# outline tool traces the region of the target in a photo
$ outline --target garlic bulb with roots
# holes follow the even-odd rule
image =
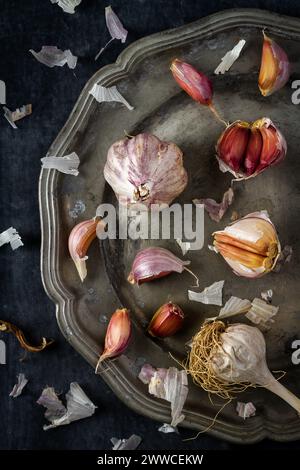
[[[182,152],[178,146],[171,142],[164,142],[155,136],[147,133],[142,133],[130,138],[125,138],[113,144],[108,151],[107,160],[104,169],[104,177],[114,191],[121,205],[138,205],[148,208],[155,203],[164,207],[170,204],[185,188],[188,180],[186,171],[183,166]]]
[[[243,391],[249,387],[261,386],[267,389],[282,398],[300,414],[300,400],[275,379],[269,370],[266,361],[266,345],[264,337],[259,329],[245,324],[234,324],[227,326],[221,321],[215,321],[204,324],[200,331],[193,338],[191,351],[187,363],[187,369],[195,383],[210,393],[214,393],[225,399],[232,399],[235,393]]]

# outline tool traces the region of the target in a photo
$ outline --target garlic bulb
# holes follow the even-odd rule
[[[279,130],[269,118],[264,117],[252,123],[241,121],[237,121],[228,126],[221,135],[216,146],[217,158],[219,162],[220,170],[224,172],[228,171],[233,174],[236,178],[243,179],[255,176],[271,166],[279,163],[285,158],[287,150],[287,144],[285,138]]]
[[[276,230],[269,217],[267,211],[261,211],[249,214],[245,217],[232,223],[223,230],[214,232],[214,246],[237,275],[249,278],[256,278],[260,277],[274,269],[281,251],[280,243],[277,234]]]
[[[168,205],[183,191],[187,184],[187,173],[183,166],[182,153],[178,146],[171,142],[163,142],[155,136],[150,134],[143,133],[134,137],[123,139],[113,144],[108,151],[107,160],[104,169],[104,177],[114,191],[121,205],[134,205],[141,203],[148,208],[151,204]]]
[[[227,326],[220,320],[212,323],[204,325],[200,331],[193,339],[191,352],[189,357],[188,368],[195,382],[211,393],[215,393],[224,398],[232,398],[236,392],[240,392],[251,386],[262,386],[280,397],[293,407],[300,414],[300,400],[275,379],[269,370],[266,361],[266,346],[263,334],[258,328],[242,324],[234,324]]]

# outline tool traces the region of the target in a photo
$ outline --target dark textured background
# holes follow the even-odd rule
[[[240,7],[259,7],[285,14],[300,16],[300,1],[262,1],[130,0],[83,0],[75,15],[66,14],[49,0],[0,0],[0,78],[7,83],[7,107],[14,109],[25,103],[33,103],[33,115],[19,122],[19,130],[12,129],[4,118],[0,118],[1,179],[0,184],[0,232],[12,225],[21,233],[25,245],[14,253],[7,245],[0,248],[1,318],[15,322],[31,334],[31,339],[37,342],[42,335],[54,338],[57,344],[51,350],[31,356],[23,363],[18,361],[22,353],[14,338],[2,335],[7,344],[7,366],[0,366],[0,449],[110,449],[110,437],[127,437],[133,432],[143,436],[142,449],[227,449],[237,447],[205,435],[186,443],[181,440],[194,434],[190,430],[181,430],[181,436],[161,434],[157,431],[159,424],[136,414],[122,404],[80,356],[67,343],[59,332],[55,319],[54,307],[44,292],[40,277],[40,227],[38,201],[38,181],[40,169],[40,160],[65,122],[86,81],[103,65],[114,61],[124,46],[118,41],[113,42],[98,62],[94,62],[94,55],[109,38],[104,19],[104,7],[110,3],[129,31],[127,44],[149,34],[182,25],[225,8]],[[93,417],[58,429],[42,432],[43,410],[35,402],[44,386],[51,385],[59,392],[67,392],[70,381],[78,381],[99,409]],[[56,45],[62,49],[70,49],[79,58],[75,76],[67,67],[50,69],[36,61],[27,50],[40,50],[42,45]],[[8,397],[16,376],[21,370],[31,379],[22,396],[14,400]],[[280,444],[266,441],[255,446],[257,448],[298,448],[300,443]]]

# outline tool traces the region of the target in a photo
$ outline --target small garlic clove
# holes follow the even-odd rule
[[[286,154],[287,149],[287,145],[285,139],[278,129],[266,118],[261,119],[263,120],[256,121],[263,124],[259,124],[263,142],[259,164],[256,170],[257,173],[260,172],[269,166],[276,163],[276,164],[283,160]],[[257,124],[255,123],[252,125],[254,126]]]
[[[237,275],[250,278],[257,278],[271,271],[275,266],[281,250],[280,245],[275,227],[265,213],[258,213],[250,214],[242,219],[236,221],[222,231],[218,231],[213,234],[214,238],[214,245],[218,251],[232,268]]]
[[[226,164],[234,171],[237,172],[240,170],[247,147],[249,136],[249,124],[245,122],[238,121],[227,127],[218,140],[216,149],[219,157]]]
[[[68,244],[69,252],[79,274],[81,281],[83,282],[87,275],[86,262],[88,258],[86,255],[89,247],[94,239],[96,238],[96,234],[100,227],[104,232],[105,226],[105,222],[100,221],[98,217],[93,218],[95,219],[86,220],[76,225],[72,230],[69,236]]]
[[[262,52],[261,65],[258,82],[259,88],[263,96],[268,96],[270,95],[284,86],[288,80],[290,75],[290,64],[287,56],[284,50],[274,41],[263,32],[264,39]]]
[[[191,65],[178,59],[174,59],[172,63],[170,68],[172,73],[175,80],[179,85],[191,98],[200,103],[204,105],[210,105],[212,101],[213,91],[212,83],[206,75],[201,72],[197,70]]]
[[[153,317],[148,327],[148,333],[153,336],[162,338],[174,335],[178,330],[182,327],[184,318],[184,314],[180,307],[172,302],[168,302],[160,307],[156,312]]]
[[[122,309],[117,309],[113,314],[111,318],[106,332],[104,349],[98,361],[96,368],[96,373],[101,362],[102,362],[106,359],[116,357],[120,355],[124,352],[128,345],[130,340],[131,332],[131,322],[128,309],[124,308]]]

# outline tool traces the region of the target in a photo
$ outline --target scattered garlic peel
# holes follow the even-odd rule
[[[214,317],[208,318],[204,321],[208,322],[216,320],[228,318],[236,315],[248,312],[251,307],[251,303],[249,300],[245,299],[241,299],[237,297],[233,296],[231,296],[229,300],[225,303],[224,307],[220,310],[219,315]]]
[[[111,7],[111,6],[105,7],[105,13],[106,25],[109,31],[111,38],[101,49],[95,57],[95,60],[97,60],[111,42],[116,39],[121,41],[123,43],[125,42],[127,37],[128,31],[126,30],[118,17]]]
[[[42,338],[42,343],[38,346],[32,346],[27,340],[22,330],[21,330],[17,327],[11,323],[6,321],[0,320],[0,331],[3,332],[12,333],[16,338],[20,344],[20,346],[29,352],[39,352],[43,350],[54,342],[53,340],[47,340],[46,338]]]
[[[292,258],[293,253],[293,249],[291,246],[287,245],[282,249],[275,266],[272,272],[279,273],[283,265],[290,262]]]
[[[167,434],[171,433],[175,433],[179,434],[178,428],[170,425],[171,424],[165,423],[159,428],[158,427],[158,431]]]
[[[269,304],[263,300],[256,297],[252,302],[252,306],[245,316],[253,323],[261,326],[267,329],[271,328],[269,324],[274,322],[273,317],[278,313],[279,307],[273,306]]]
[[[261,298],[265,301],[269,303],[272,301],[273,294],[273,290],[271,289],[266,290],[268,291],[262,291],[261,294]]]
[[[11,227],[1,233],[0,234],[0,247],[4,244],[10,243],[12,250],[15,250],[20,247],[23,246],[23,243],[20,236],[17,231],[14,227]]]
[[[224,194],[221,203],[217,203],[214,199],[209,198],[203,199],[194,199],[193,202],[195,204],[203,204],[205,209],[208,213],[211,219],[217,222],[221,220],[231,204],[233,203],[234,197],[234,193],[232,188],[229,188]]]
[[[14,129],[17,129],[17,125],[16,127],[15,122],[31,114],[32,112],[32,105],[30,104],[26,104],[28,105],[24,105],[20,108],[17,108],[14,112],[10,111],[7,107],[3,106],[4,114],[4,116],[10,124]]]
[[[17,377],[17,382],[14,386],[12,390],[9,395],[10,397],[15,398],[21,395],[24,388],[28,382],[28,380],[23,373],[19,373]]]
[[[242,50],[246,42],[244,39],[241,39],[233,48],[232,50],[228,51],[225,55],[221,60],[221,62],[215,70],[214,73],[217,74],[223,74],[229,70],[233,64],[239,57]]]
[[[0,104],[6,104],[6,85],[4,81],[2,80],[0,80]]]
[[[70,50],[63,51],[59,49],[55,46],[42,46],[41,51],[37,52],[31,49],[29,51],[38,61],[47,66],[51,68],[55,66],[64,66],[67,62],[67,64],[70,69],[74,69],[77,64],[77,57],[72,54]]]
[[[128,102],[121,94],[118,90],[116,86],[109,87],[105,87],[95,83],[89,92],[96,100],[96,101],[100,103],[105,102],[119,102],[125,105],[129,110],[133,110],[135,108],[128,103]]]
[[[248,403],[241,402],[237,402],[236,410],[238,414],[238,416],[244,419],[244,420],[253,416],[255,416],[256,412],[256,409],[252,402],[246,402]]]
[[[113,446],[112,450],[122,450],[120,451],[127,450],[136,450],[142,441],[142,439],[140,436],[133,434],[127,439],[123,439],[111,438],[111,443],[112,441]]]
[[[75,151],[70,154],[66,155],[62,157],[58,157],[50,156],[41,158],[42,164],[42,169],[55,169],[63,173],[72,175],[77,176],[79,173],[78,169],[80,162],[79,158]]]
[[[185,416],[181,413],[188,394],[188,385],[187,374],[185,370],[180,371],[174,367],[167,369],[160,368],[155,370],[150,379],[151,366],[149,364],[145,364],[142,368],[139,377],[143,377],[143,382],[144,384],[147,376],[149,380],[148,384],[148,392],[156,397],[171,402],[171,415],[172,417],[171,426],[175,427],[184,420]],[[144,369],[146,369],[147,373],[144,373]]]
[[[176,242],[181,249],[183,255],[184,255],[189,251],[191,247],[191,243],[189,242],[184,242],[180,239],[176,239]]]
[[[65,13],[74,14],[75,12],[75,8],[80,4],[82,0],[50,0],[52,4],[58,4],[58,6],[62,8],[62,9]]]
[[[222,281],[218,281],[207,287],[201,292],[196,292],[189,290],[188,291],[188,296],[189,300],[200,302],[204,304],[217,305],[222,306],[222,295],[224,283],[225,282],[223,279]]]
[[[67,405],[66,409],[52,387],[46,387],[43,391],[37,403],[45,407],[47,410],[45,414],[46,419],[52,424],[48,425],[44,425],[43,429],[46,430],[60,426],[69,424],[72,422],[92,416],[97,408],[84,392],[77,382],[72,382],[70,385],[70,389],[66,396]]]

